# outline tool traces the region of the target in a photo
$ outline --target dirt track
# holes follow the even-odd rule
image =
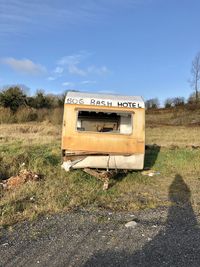
[[[112,213],[108,211],[96,211],[91,212],[82,210],[78,210],[70,213],[41,218],[32,223],[25,222],[14,227],[13,231],[1,229],[0,244],[0,266],[160,266],[200,266],[200,231],[199,227],[200,215],[195,215],[190,202],[190,190],[184,182],[181,176],[177,176],[173,182],[169,189],[169,198],[173,204],[171,207],[133,213]],[[132,220],[137,223],[135,228],[126,228],[125,223]],[[181,192],[175,191],[177,183],[181,187]]]

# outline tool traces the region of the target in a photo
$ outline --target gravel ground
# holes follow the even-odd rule
[[[169,194],[170,199],[173,205],[168,208],[162,208],[134,213],[120,212],[79,210],[68,213],[41,218],[33,222],[26,222],[14,226],[13,230],[3,229],[0,230],[0,266],[94,266],[177,266],[181,267],[186,266],[200,266],[200,229],[199,227],[200,215],[194,213],[190,201],[190,191],[184,183],[181,189],[181,195],[177,194],[177,190],[172,190],[175,184],[171,188]],[[133,227],[127,228],[126,223],[134,220]],[[177,177],[175,183],[182,183],[181,178]]]

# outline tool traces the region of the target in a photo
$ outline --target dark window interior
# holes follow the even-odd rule
[[[78,131],[82,131],[103,132],[110,132],[115,133],[130,134],[132,131],[131,114],[127,113],[104,112],[91,111],[78,111],[77,128]]]

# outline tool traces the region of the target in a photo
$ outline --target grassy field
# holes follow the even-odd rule
[[[162,125],[181,126],[199,126],[200,124],[200,111],[199,107],[192,109],[192,107],[188,108],[184,107],[180,107],[178,108],[164,109],[148,110],[146,113],[146,121],[148,126]]]
[[[169,205],[168,194],[169,187],[177,174],[181,175],[191,191],[192,196],[191,200],[193,207],[196,212],[200,212],[200,196],[198,190],[200,183],[200,149],[193,149],[190,145],[200,145],[199,127],[177,126],[150,126],[147,122],[146,140],[146,144],[156,144],[159,146],[149,146],[146,151],[145,166],[161,173],[152,177],[142,175],[140,171],[136,171],[119,174],[111,180],[109,191],[102,191],[102,183],[91,176],[79,170],[73,171],[67,173],[60,168],[61,160],[60,145],[61,127],[46,122],[42,123],[10,124],[0,124],[0,179],[5,179],[18,173],[20,169],[20,165],[24,162],[27,169],[34,171],[43,175],[43,180],[36,182],[29,182],[14,190],[7,191],[3,190],[0,191],[0,225],[7,226],[25,219],[33,219],[40,215],[44,214],[70,210],[79,207],[84,207],[88,209],[107,208],[114,210],[124,210],[133,211],[148,208],[152,208]]]

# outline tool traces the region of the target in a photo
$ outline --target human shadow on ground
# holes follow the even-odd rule
[[[145,267],[149,266],[154,267],[160,267],[165,266],[169,267],[200,266],[200,230],[190,201],[191,193],[189,188],[181,176],[177,174],[169,189],[169,198],[171,202],[171,205],[168,211],[168,214],[164,229],[159,232],[156,236],[141,249],[136,251],[131,254],[126,252],[125,250],[120,252],[112,250],[99,252],[91,257],[84,266],[125,266],[140,266]],[[136,228],[132,231],[137,231]],[[122,241],[126,243],[126,240]]]

